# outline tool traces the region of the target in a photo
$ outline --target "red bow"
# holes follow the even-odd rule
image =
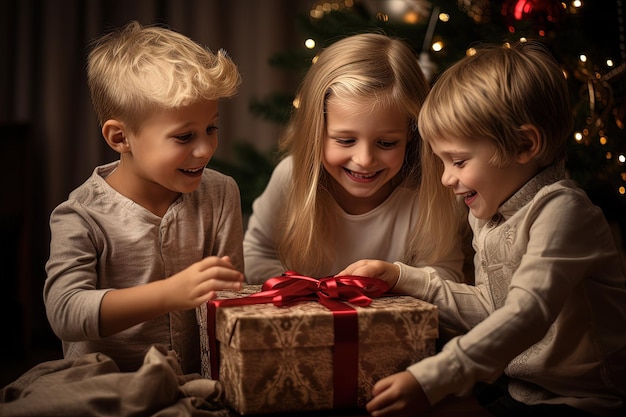
[[[367,306],[372,302],[372,298],[379,297],[388,291],[389,287],[384,281],[374,278],[355,276],[331,276],[318,279],[297,274],[293,271],[288,271],[280,276],[269,278],[263,285],[261,291],[244,298],[224,300],[215,300],[220,306],[271,303],[277,306],[287,306],[296,302],[305,301],[319,301],[322,305],[335,304],[337,300],[346,301],[359,306]]]

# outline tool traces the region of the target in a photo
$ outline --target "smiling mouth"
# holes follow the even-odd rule
[[[345,171],[351,176],[357,179],[364,180],[368,180],[373,178],[377,176],[381,171],[379,171],[371,173],[361,173],[349,170],[349,169],[344,168]]]
[[[186,169],[183,168],[178,170],[187,175],[194,176],[201,175],[204,169],[204,166],[201,167]]]
[[[469,192],[462,194],[464,200],[466,204],[470,204],[473,200],[473,199],[477,194],[477,192],[475,191],[469,191]]]

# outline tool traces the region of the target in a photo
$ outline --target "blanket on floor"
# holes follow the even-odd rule
[[[146,355],[142,366],[137,372],[120,372],[114,361],[103,353],[95,353],[72,359],[64,359],[40,363],[0,390],[0,416],[79,416],[83,417],[126,416],[178,417],[182,416],[205,417],[227,417],[230,413],[222,403],[223,394],[219,382],[207,379],[198,374],[183,375],[174,352],[153,346]]]

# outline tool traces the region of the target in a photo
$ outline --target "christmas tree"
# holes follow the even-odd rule
[[[576,124],[568,145],[568,173],[602,209],[610,220],[619,224],[622,236],[626,236],[626,133],[623,128],[626,112],[626,48],[624,42],[624,5],[621,0],[591,1],[523,0],[490,1],[486,0],[449,0],[433,1],[411,0],[319,0],[313,4],[308,14],[299,16],[296,23],[303,40],[301,48],[276,54],[269,64],[281,70],[303,75],[320,49],[343,37],[358,33],[376,31],[406,40],[415,51],[425,73],[431,82],[448,66],[462,57],[474,44],[515,42],[521,39],[538,39],[547,45],[560,63],[569,83]],[[273,166],[267,156],[243,144],[239,150],[242,164],[218,162],[220,168],[235,176],[241,184],[247,184],[251,177],[258,181],[242,193],[244,212],[249,213],[252,200],[262,191]],[[280,124],[286,123],[290,113],[295,91],[282,91],[250,104],[250,110],[257,115]],[[238,166],[260,166],[264,168],[253,175],[239,171]]]

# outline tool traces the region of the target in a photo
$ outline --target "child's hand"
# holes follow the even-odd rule
[[[392,375],[382,379],[375,384],[372,391],[374,397],[366,404],[366,408],[372,417],[391,416],[397,417],[412,416],[416,416],[428,410],[431,406],[422,388],[419,383],[412,374],[407,371],[403,371]]]
[[[391,289],[396,285],[399,278],[400,270],[399,266],[388,262],[377,260],[361,260],[350,265],[335,276],[346,275],[361,276],[381,279],[387,283]]]
[[[244,278],[243,274],[235,269],[227,256],[221,258],[214,256],[210,256],[197,262],[166,280],[168,282],[166,296],[168,300],[167,303],[172,305],[168,308],[169,311],[191,309],[196,307],[214,298],[216,290],[231,289],[237,290],[241,288]]]
[[[103,298],[100,311],[100,332],[103,337],[115,334],[130,327],[169,312],[180,310],[190,310],[215,297],[215,291],[222,289],[240,289],[244,278],[242,273],[233,268],[228,257],[220,258],[214,256],[203,259],[167,279],[155,281],[148,284],[111,291],[107,292]]]

